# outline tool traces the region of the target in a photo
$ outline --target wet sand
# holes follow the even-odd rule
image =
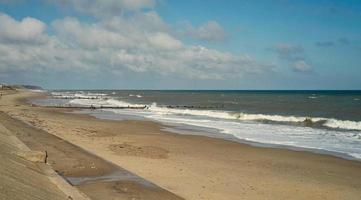
[[[27,92],[21,92],[16,94],[4,96],[0,103],[0,109],[14,118],[21,120],[58,138],[60,143],[74,144],[102,159],[107,160],[175,194],[186,199],[351,199],[361,199],[361,162],[348,160],[326,155],[321,155],[309,152],[299,152],[282,149],[254,147],[248,145],[235,142],[201,136],[187,135],[180,135],[163,131],[161,125],[153,122],[132,120],[122,121],[101,120],[87,115],[69,113],[73,110],[37,107],[28,105],[23,99],[40,95]],[[83,162],[90,162],[86,160],[82,161],[81,156],[77,156],[64,163],[59,163],[55,161],[52,165],[67,176],[85,176],[92,175],[94,168],[76,168]],[[115,190],[119,193],[126,191],[135,194],[146,194],[140,189],[134,189],[131,183],[115,184],[106,183],[102,185],[110,191]],[[99,198],[107,193],[106,190],[96,192],[99,187],[96,182],[76,186],[83,191],[94,191],[93,197]],[[57,156],[66,155],[71,155],[76,151],[70,146],[66,146],[65,151],[52,154]],[[104,176],[108,171],[108,165],[98,167]],[[38,141],[36,145],[44,144],[48,139],[44,141]],[[13,131],[20,130],[18,126],[14,126]],[[18,135],[25,140],[26,135]]]
[[[168,200],[180,200],[181,198],[138,176],[89,152],[54,135],[48,133],[31,125],[15,119],[0,111],[0,121],[14,136],[18,138],[28,147],[34,151],[47,151],[47,163],[61,176],[72,185],[76,187],[90,198],[95,200],[112,199],[157,200],[165,199]]]

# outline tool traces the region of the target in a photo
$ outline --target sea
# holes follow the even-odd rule
[[[252,145],[310,151],[337,156],[349,159],[361,160],[361,91],[282,91],[210,90],[85,90],[54,90],[48,92],[50,96],[46,99],[36,100],[36,103],[41,105],[82,106],[104,107],[100,109],[87,109],[80,112],[89,114],[99,118],[117,120],[126,120],[131,119],[156,121],[164,124],[165,129],[180,134],[194,134],[231,140]],[[144,109],[129,109],[103,108],[106,107],[144,107]]]

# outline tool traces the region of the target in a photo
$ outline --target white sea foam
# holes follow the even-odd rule
[[[41,89],[40,89],[30,89],[30,91],[34,92],[43,93],[48,91]]]
[[[349,153],[349,155],[355,158],[360,159],[361,159],[361,153]]]
[[[65,98],[69,99],[76,98],[80,98],[85,99],[90,98],[94,99],[99,98],[103,98],[108,95],[103,93],[98,93],[86,92],[88,93],[82,92],[52,92],[51,94],[56,98]]]
[[[292,116],[272,115],[258,114],[236,113],[224,111],[204,110],[181,109],[177,109],[169,108],[159,107],[155,104],[152,104],[149,108],[150,110],[158,113],[169,114],[187,115],[200,116],[223,119],[234,120],[257,121],[264,121],[283,122],[287,123],[288,122],[297,123],[310,122],[315,123],[320,122],[324,122],[324,126],[331,128],[336,128],[350,130],[361,130],[361,122],[352,121],[344,120],[340,120],[329,118],[306,117]]]
[[[259,114],[242,113],[214,110],[206,110],[180,109],[163,107],[153,103],[152,105],[148,105],[148,109],[142,110],[115,110],[110,110],[117,114],[136,115],[166,123],[171,123],[184,124],[201,127],[215,129],[222,133],[231,135],[237,138],[255,142],[279,145],[284,145],[322,150],[330,151],[349,155],[361,159],[361,122],[326,118],[317,118],[294,116],[273,115]],[[73,99],[69,102],[73,104],[101,106],[120,106],[124,107],[131,106],[145,106],[140,104],[133,104],[122,100],[109,98],[100,98],[98,99]],[[303,126],[295,126],[288,123],[303,123],[306,119],[306,123],[313,122],[333,129],[319,129]],[[262,123],[263,121],[279,122],[281,123]],[[337,130],[339,129],[344,129],[349,131]],[[64,93],[64,95],[69,95],[69,93]]]
[[[139,94],[134,95],[136,94],[130,94],[127,96],[132,97],[142,98],[143,96]]]
[[[126,107],[130,106],[135,107],[144,107],[144,105],[140,104],[131,104],[127,102],[114,99],[73,99],[68,103],[73,104],[89,106],[91,105],[96,106],[107,106],[122,107]]]
[[[232,135],[237,138],[253,142],[277,145],[284,145],[310,149],[324,150],[340,154],[345,154],[361,159],[361,133],[356,131],[342,131],[322,129],[316,129],[309,127],[274,124],[258,123],[254,121],[233,121],[221,120],[209,118],[208,120],[196,118],[190,118],[186,116],[178,115],[165,115],[157,113],[157,114],[145,116],[149,118],[168,123],[179,123],[208,128],[217,129],[222,133]]]
[[[345,129],[354,130],[361,130],[361,122],[350,121],[348,120],[344,120],[328,119],[325,123],[324,125],[328,127],[335,128]]]
[[[150,107],[149,105],[149,110],[150,110],[157,113],[164,114],[171,114],[188,115],[192,115],[205,116],[215,118],[231,119],[235,119],[230,113],[221,111],[206,110],[202,110],[182,109],[178,109],[162,107],[157,106],[157,104],[153,103]]]
[[[67,96],[71,93],[67,92],[51,92],[51,95],[56,96]]]
[[[89,93],[91,92],[87,93],[86,95],[91,96],[97,96],[104,97],[108,95],[104,93]]]
[[[167,115],[185,115],[205,117],[222,119],[229,120],[252,121],[267,121],[283,123],[304,123],[302,122],[313,123],[322,122],[322,125],[331,128],[343,129],[348,130],[361,130],[361,122],[356,121],[342,120],[334,119],[330,118],[295,116],[272,115],[260,114],[238,113],[233,112],[212,110],[179,109],[158,106],[154,103],[148,107],[150,111],[158,114]],[[136,107],[142,107],[147,105],[141,104],[132,104],[127,102],[114,99],[75,99],[70,101],[70,103],[75,104],[85,105],[104,106],[114,106],[125,107],[129,106]]]

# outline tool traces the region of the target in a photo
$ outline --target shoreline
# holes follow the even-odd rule
[[[186,135],[190,135],[203,136],[218,139],[235,142],[242,144],[249,145],[254,147],[267,148],[283,149],[293,151],[304,152],[308,152],[321,155],[326,155],[348,160],[354,161],[361,162],[361,158],[350,155],[346,153],[333,151],[324,149],[320,149],[307,147],[294,146],[282,144],[278,144],[266,143],[243,139],[238,138],[231,134],[222,133],[221,129],[200,127],[179,123],[180,124],[172,123],[165,123],[161,121],[151,119],[139,116],[132,115],[126,116],[118,115],[106,110],[93,111],[85,110],[78,108],[75,109],[71,108],[73,111],[70,113],[77,114],[83,114],[87,115],[103,120],[124,121],[131,120],[148,121],[156,123],[163,127],[162,130],[175,134]],[[101,113],[109,113],[104,115]],[[113,115],[112,118],[108,116]]]
[[[153,122],[130,120],[113,122],[79,114],[69,113],[64,113],[65,109],[49,109],[25,104],[8,106],[4,109],[11,115],[83,148],[95,154],[145,178],[172,192],[188,199],[237,199],[241,197],[254,199],[267,197],[271,198],[280,198],[303,199],[309,197],[313,199],[357,199],[361,192],[361,163],[331,156],[312,153],[262,147],[255,147],[230,141],[202,136],[175,134],[162,130],[163,126]],[[9,101],[20,101],[14,99]]]
[[[149,108],[144,110],[102,109],[84,109],[77,112],[87,113],[98,118],[104,119],[131,120],[145,120],[160,123],[164,126],[171,126],[182,131],[170,131],[177,133],[194,135],[193,132],[201,133],[197,135],[203,135],[218,138],[225,138],[230,140],[248,144],[255,146],[281,148],[299,151],[306,151],[335,156],[351,160],[361,160],[360,135],[359,129],[360,121],[351,121],[356,118],[333,118],[333,114],[327,115],[293,115],[291,111],[283,115],[277,112],[273,113],[261,112],[256,113],[243,111],[238,111],[230,109],[211,110],[185,109],[179,103],[179,110],[176,102],[170,106],[164,98],[164,92],[159,93],[159,98],[146,91],[140,92],[125,92],[121,90],[112,92],[100,90],[94,90],[90,91],[74,91],[50,92],[50,100],[46,100],[34,101],[43,106],[58,104],[68,106],[83,106],[89,108],[93,105],[98,108],[103,105],[108,106],[131,106],[144,105]],[[60,101],[56,99],[67,98],[75,97],[77,99]],[[140,98],[133,98],[134,94],[140,94],[145,95]],[[335,126],[342,126],[347,128],[335,128]],[[196,98],[191,95],[190,99]],[[192,131],[183,131],[188,129]],[[306,94],[303,98],[307,98]],[[336,106],[335,109],[340,108]]]
[[[110,196],[116,199],[144,199],[157,200],[168,199],[181,200],[181,198],[149,181],[142,178],[124,169],[110,161],[104,159],[99,156],[68,141],[62,139],[43,130],[37,128],[30,124],[12,117],[0,110],[0,122],[10,132],[33,151],[45,151],[47,156],[46,161],[47,167],[53,171],[54,175],[49,175],[48,178],[52,181],[61,182],[57,186],[66,192],[73,194],[68,199],[84,199],[75,192],[80,192],[87,199],[97,200],[106,199]],[[25,99],[17,99],[14,103],[24,103]],[[22,105],[15,104],[17,108]],[[57,180],[52,180],[57,176]],[[68,185],[64,190],[64,185]]]

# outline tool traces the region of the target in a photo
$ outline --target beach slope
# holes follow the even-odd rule
[[[157,185],[166,190],[186,199],[235,199],[337,199],[358,200],[361,196],[361,163],[357,161],[347,160],[337,157],[306,152],[293,151],[284,149],[255,147],[235,142],[201,136],[173,134],[163,130],[163,126],[154,122],[131,120],[119,121],[103,120],[82,114],[74,114],[72,109],[60,109],[32,106],[23,99],[42,95],[22,91],[15,94],[4,96],[0,104],[0,108],[5,114],[56,137],[66,142],[74,145],[104,160],[108,161]],[[90,190],[96,191],[97,186],[89,184],[77,187],[83,191]],[[58,168],[69,174],[73,172],[68,172],[59,163]],[[74,175],[81,175],[86,171],[78,170]],[[71,154],[74,150],[69,147],[65,149]],[[16,131],[16,126],[11,126]],[[54,163],[54,168],[58,165]]]

